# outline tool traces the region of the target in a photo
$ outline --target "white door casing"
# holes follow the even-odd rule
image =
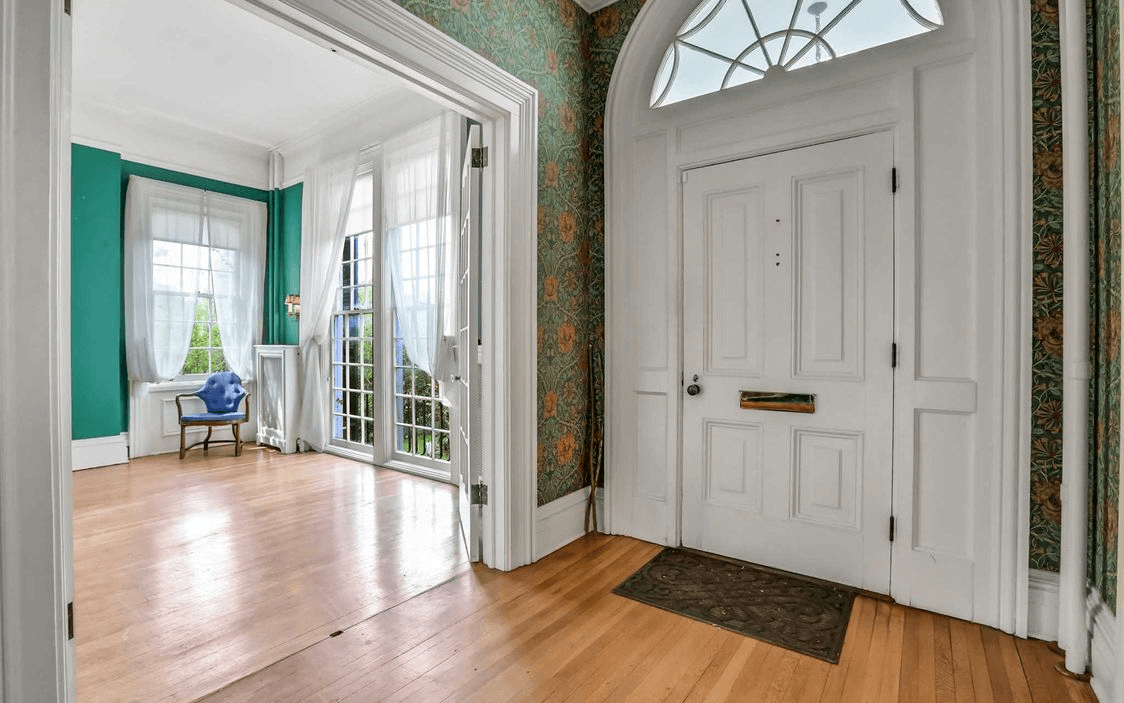
[[[880,133],[686,171],[683,200],[684,363],[682,541],[687,546],[882,593],[889,593],[892,438],[893,243],[892,134]],[[740,407],[741,390],[814,395],[811,414]]]
[[[73,601],[71,493],[70,272],[70,85],[71,23],[61,0],[0,0],[0,445],[4,446],[0,459],[0,701],[74,700],[75,694],[74,642],[67,637],[67,603]]]
[[[682,227],[681,175],[690,169],[878,132],[891,133],[900,186],[894,204],[894,339],[899,345],[893,423],[895,540],[892,549],[892,596],[900,602],[992,625],[1010,632],[1025,633],[1029,505],[1030,247],[1023,233],[1030,231],[1029,8],[1012,0],[941,0],[946,26],[928,34],[656,110],[647,107],[652,83],[663,52],[694,3],[649,0],[633,25],[617,63],[610,88],[606,124],[606,382],[607,521],[610,531],[669,545],[681,543],[683,374],[693,373],[684,360],[683,251],[698,245]]]

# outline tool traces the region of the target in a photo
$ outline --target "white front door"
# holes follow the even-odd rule
[[[881,133],[688,171],[683,190],[684,244],[684,348],[682,545],[884,593],[889,593],[892,476],[893,328],[893,139],[889,133]],[[743,392],[776,394],[742,401]]]
[[[472,504],[472,485],[479,483],[481,476],[479,425],[480,411],[480,377],[477,352],[480,339],[479,316],[479,267],[481,168],[472,166],[472,150],[481,147],[481,126],[472,123],[468,130],[467,144],[462,164],[460,200],[460,218],[457,233],[456,264],[456,333],[458,356],[458,372],[454,382],[451,432],[453,471],[459,486],[459,512],[462,531],[471,561],[482,560],[480,508]]]

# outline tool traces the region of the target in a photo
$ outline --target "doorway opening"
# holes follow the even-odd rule
[[[375,413],[372,407],[375,397],[373,386],[365,386],[368,380],[364,371],[369,371],[372,385],[376,372],[395,379],[399,371],[411,373],[414,377],[407,389],[404,381],[399,385],[388,384],[386,389],[392,391],[384,396],[388,406],[393,407],[395,401],[409,400],[413,405],[413,417],[404,417],[405,413],[389,416],[398,420],[389,430],[388,434],[401,427],[410,427],[412,440],[401,448],[411,450],[424,447],[428,458],[438,459],[441,445],[447,448],[442,454],[452,460],[457,453],[454,444],[447,435],[442,443],[438,433],[445,429],[454,429],[447,415],[443,422],[444,428],[432,418],[440,412],[434,408],[440,401],[435,397],[439,381],[432,381],[429,397],[423,398],[417,394],[419,385],[416,381],[415,363],[406,363],[404,358],[401,364],[388,365],[396,358],[393,352],[394,341],[404,341],[401,335],[377,335],[382,338],[377,340],[373,325],[375,316],[373,309],[370,313],[372,320],[371,335],[365,340],[359,340],[356,368],[360,379],[360,403],[348,408],[360,410],[359,433],[366,433],[365,421],[374,419],[366,415]],[[510,275],[505,264],[496,269],[496,260],[506,260],[512,253],[512,248],[504,246],[508,228],[517,226],[523,219],[524,211],[533,212],[533,207],[527,209],[525,201],[521,201],[519,195],[529,195],[533,204],[534,192],[534,181],[530,180],[530,188],[523,182],[513,188],[517,193],[512,206],[505,202],[495,190],[497,178],[478,176],[480,181],[474,192],[484,207],[477,210],[485,220],[491,238],[485,247],[480,246],[482,239],[471,247],[482,254],[485,248],[490,255],[498,250],[506,250],[505,254],[495,254],[493,258],[482,258],[475,270],[492,270],[494,284],[485,289],[488,295],[483,297],[481,308],[489,313],[487,323],[489,327],[514,330],[511,343],[530,333],[534,326],[523,327],[507,316],[512,314],[512,308],[518,310],[520,306],[510,306],[506,304],[511,289],[517,289],[525,283],[520,275]],[[472,552],[492,564],[507,568],[528,559],[530,542],[529,523],[527,532],[517,535],[500,535],[499,550],[493,538],[494,533],[490,527],[493,516],[503,517],[508,514],[507,504],[497,501],[476,520],[476,535],[465,535],[463,540],[480,545]],[[521,96],[519,86],[512,84],[502,86],[509,91],[500,105],[490,104],[483,98],[476,98],[476,103],[471,105],[471,113],[481,120],[477,141],[486,143],[499,137],[503,140],[510,130],[521,124],[520,116],[526,117],[533,126],[534,110],[524,112],[526,106],[518,100],[534,103],[533,90]],[[233,183],[243,188],[254,190],[283,190],[296,184],[287,181],[286,170],[291,168],[295,172],[302,162],[314,157],[318,149],[339,147],[339,139],[335,138],[327,148],[324,143],[312,144],[309,137],[299,135],[282,144],[287,150],[276,148],[270,149],[269,159],[263,159],[261,174],[265,176],[264,183]],[[489,472],[489,481],[495,481],[494,498],[507,499],[519,506],[526,486],[533,485],[533,474],[523,475],[509,471],[511,465],[506,459],[520,454],[522,445],[533,446],[533,433],[529,443],[526,436],[519,436],[516,428],[511,428],[515,432],[500,442],[490,437],[486,446],[481,442],[481,453],[486,452],[499,457],[497,469],[502,469],[497,476]],[[467,385],[461,395],[466,405],[471,399],[476,407],[502,412],[527,400],[524,395],[533,398],[533,384],[527,387],[520,387],[521,371],[517,371],[492,384],[486,392],[489,398],[472,398]],[[510,363],[518,363],[525,352],[521,349],[515,351],[513,357],[507,348],[509,341],[498,342],[485,350],[480,349],[480,322],[475,329],[465,323],[464,328],[474,332],[472,355],[464,354],[463,359],[472,359],[480,368],[502,373]],[[221,162],[222,167],[203,174],[197,172],[204,169],[192,168],[190,162],[181,172],[198,178],[219,181],[226,171],[232,171],[237,174],[228,180],[241,180],[250,169],[244,169],[248,154],[231,150],[228,154],[229,158]],[[517,156],[508,159],[507,148],[493,146],[493,161],[502,171],[510,173],[514,165],[525,167],[526,156],[520,149]],[[195,530],[208,530],[224,522],[221,518],[222,509],[211,505],[210,517],[215,518],[213,522],[206,520],[196,520],[192,522]],[[137,412],[135,402],[133,418],[143,417],[147,420],[156,419],[154,433],[158,443],[163,428],[159,422],[164,419],[159,413]],[[207,333],[207,347],[208,363],[219,357],[217,349],[221,349],[222,341]],[[383,100],[400,108],[400,117],[408,122],[417,118],[417,110],[411,113],[398,102],[400,96],[387,100],[384,95]],[[384,366],[376,368],[366,361],[373,361],[376,342],[381,346],[384,341],[388,348],[383,356]],[[96,142],[85,146],[103,152],[110,151],[105,148],[113,145],[112,139],[87,137],[86,141]],[[116,152],[120,161],[124,157],[135,157],[135,163],[144,163],[141,146],[127,152],[123,149]],[[435,104],[440,108],[448,108],[450,102],[456,102],[459,108],[466,102],[463,95],[450,97],[446,95]],[[84,126],[104,124],[105,120],[100,123],[95,119],[87,119],[98,110],[88,104],[80,108],[86,110]],[[150,167],[167,171],[176,170],[168,167],[177,165],[176,159],[160,159],[161,164],[144,164]],[[480,292],[479,279],[466,272],[466,286]],[[497,85],[504,81],[497,81],[479,92],[496,99]],[[203,151],[198,140],[200,130],[196,130],[191,134],[195,141],[189,145],[196,154]],[[352,244],[358,244],[364,232],[356,231],[347,233]],[[454,473],[446,470],[445,481],[459,481],[462,470]],[[426,411],[430,418],[429,423],[425,428],[417,416]],[[457,530],[459,540],[460,521],[453,519],[448,523],[451,530]],[[457,504],[456,491],[450,490],[451,505],[455,514]],[[209,329],[215,326],[210,316],[213,311],[208,306],[208,316],[204,326]],[[370,405],[364,404],[364,388],[372,388],[372,392],[366,394],[371,400]],[[497,124],[497,118],[505,113],[510,121],[506,124]],[[474,419],[481,428],[488,426],[481,416]],[[469,378],[469,374],[459,373],[454,375],[457,381]],[[417,20],[398,17],[399,23],[417,23]],[[418,440],[427,426],[429,436],[427,440]],[[463,420],[467,422],[472,417],[467,408],[463,414]],[[422,492],[413,489],[415,500],[422,500]],[[427,94],[433,100],[433,86],[429,84]],[[186,378],[183,382],[198,386],[194,379]],[[467,62],[468,67],[480,71],[480,66]],[[192,155],[180,152],[180,156],[190,161]],[[392,83],[402,83],[401,77],[392,77]],[[530,162],[534,164],[534,150],[530,148]],[[211,26],[227,27],[227,23],[218,22]],[[341,259],[336,266],[343,267],[348,261]],[[392,329],[401,327],[388,322],[386,326]],[[424,401],[427,405],[424,411],[417,406]],[[336,316],[342,319],[344,310],[339,309]],[[351,256],[350,263],[357,264],[358,258]],[[370,239],[374,240],[373,230],[367,230]],[[150,122],[157,122],[152,115],[146,115]],[[324,398],[325,405],[334,398],[329,396]],[[528,506],[521,506],[522,510],[529,515]],[[347,113],[346,118],[355,118],[355,113]],[[244,180],[252,181],[256,176],[252,174]],[[469,453],[464,450],[461,454],[467,460]],[[332,121],[338,115],[330,115],[328,121]],[[526,351],[533,354],[533,348],[528,346]],[[532,424],[528,427],[533,431],[533,413],[531,413]],[[365,350],[363,341],[371,342]],[[493,79],[485,70],[481,74]],[[351,425],[350,420],[346,426],[350,433]],[[323,120],[315,124],[323,128]],[[470,435],[465,430],[462,435],[466,438]],[[372,136],[366,135],[362,139],[370,140]],[[233,8],[235,12],[242,12],[241,8]],[[478,480],[483,483],[485,478],[481,475]],[[375,280],[368,281],[374,288]],[[344,131],[336,129],[336,135]],[[165,133],[165,141],[171,141]],[[330,52],[335,53],[337,48],[332,48]],[[219,5],[229,8],[224,2]],[[469,470],[464,469],[463,473],[467,475]],[[341,367],[340,372],[349,370]],[[515,142],[522,143],[522,137]],[[477,226],[478,237],[481,228]],[[376,221],[371,213],[371,221]],[[533,254],[533,246],[528,251]],[[507,357],[502,360],[497,355]],[[516,246],[516,252],[521,248]]]

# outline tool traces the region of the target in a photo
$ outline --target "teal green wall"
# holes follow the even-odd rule
[[[121,159],[119,154],[75,144],[72,149],[71,257],[72,435],[75,440],[115,435],[127,429],[128,397],[124,359],[122,207]]]
[[[269,344],[299,344],[299,318],[288,316],[283,302],[287,294],[300,294],[300,258],[303,184],[299,183],[288,188],[272,191],[269,202],[271,223],[267,251],[268,264],[266,269],[263,342]]]
[[[71,258],[72,290],[72,439],[84,439],[116,435],[128,429],[128,377],[124,344],[123,213],[128,177],[134,175],[267,203],[270,192],[120,159],[120,154],[75,144],[72,148]],[[281,215],[294,212],[295,221],[282,221],[286,242],[295,240],[291,256],[283,259],[287,285],[290,271],[296,272],[291,279],[299,286],[300,187],[282,190],[280,201],[288,206]],[[292,342],[296,343],[295,324]]]

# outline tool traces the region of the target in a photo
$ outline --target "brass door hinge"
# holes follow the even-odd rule
[[[471,490],[470,501],[471,505],[488,505],[488,486],[482,483],[481,483],[471,485]]]
[[[471,154],[471,166],[474,168],[483,168],[488,166],[488,147],[481,147],[477,148],[473,148]]]

